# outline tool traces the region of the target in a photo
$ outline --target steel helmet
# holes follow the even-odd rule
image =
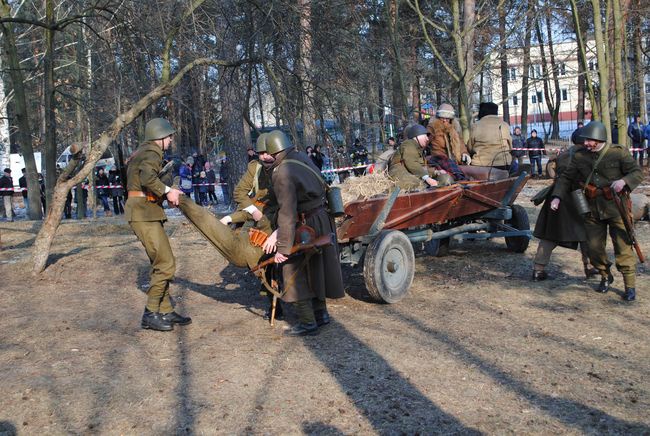
[[[274,130],[267,134],[265,138],[265,144],[266,152],[273,155],[282,151],[293,147],[293,145],[285,133],[280,130]]]
[[[406,135],[408,139],[411,139],[421,135],[425,135],[428,134],[428,130],[423,126],[419,124],[412,124],[414,125],[407,126],[406,129]]]
[[[144,140],[147,141],[162,139],[175,133],[176,131],[172,126],[166,119],[160,118],[154,118],[148,122],[145,126],[145,136]]]
[[[258,154],[260,153],[264,153],[267,151],[266,144],[265,140],[268,135],[268,133],[261,133],[257,139],[256,144],[255,150]]]
[[[437,110],[436,113],[436,117],[439,118],[451,119],[455,118],[455,111],[452,105],[451,105],[447,103],[443,103]]]
[[[582,128],[580,134],[584,141],[586,139],[591,139],[600,142],[607,142],[607,132],[606,128],[604,124],[598,121],[592,121]]]

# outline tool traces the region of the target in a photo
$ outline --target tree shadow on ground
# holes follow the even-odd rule
[[[456,434],[481,434],[476,430],[466,426],[455,417],[444,411],[394,368],[378,353],[369,347],[341,324],[334,321],[317,337],[308,337],[304,339],[304,346],[325,366],[344,392],[362,415],[366,418],[378,434],[427,433]],[[320,427],[326,434],[341,434],[334,429]],[[326,432],[331,429],[332,433]]]
[[[386,311],[396,318],[420,331],[431,338],[431,346],[439,347],[441,342],[455,355],[465,362],[513,392],[549,415],[569,426],[586,433],[591,433],[650,434],[650,426],[637,422],[630,422],[613,416],[603,411],[567,398],[555,397],[535,391],[503,370],[492,364],[485,361],[443,332],[437,331],[425,325],[420,321],[397,310],[394,306],[390,306]]]
[[[260,288],[260,282],[254,275],[245,269],[229,264],[218,273],[221,280],[213,284],[202,284],[194,282],[189,279],[181,277],[174,278],[173,283],[183,287],[190,291],[196,292],[220,302],[224,303],[241,305],[249,312],[259,316],[268,307],[268,300],[259,294]]]
[[[15,436],[17,435],[17,431],[15,426],[11,422],[7,421],[0,421],[0,436]]]

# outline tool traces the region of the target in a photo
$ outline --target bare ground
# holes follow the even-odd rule
[[[260,318],[267,301],[258,295],[256,280],[243,270],[229,266],[181,217],[172,218],[167,227],[177,259],[177,278],[172,288],[180,312],[192,315],[194,324],[165,334],[138,329],[149,268],[144,251],[125,223],[115,217],[82,222],[66,222],[60,227],[47,271],[37,278],[30,277],[29,251],[38,227],[30,222],[0,223],[2,242],[0,261],[2,321],[0,331],[0,434],[350,434],[515,433],[538,434],[650,434],[650,362],[650,290],[646,268],[639,266],[638,301],[627,305],[619,297],[623,284],[618,274],[613,291],[603,296],[592,291],[596,283],[583,281],[579,252],[557,249],[550,272],[554,280],[535,284],[529,281],[536,241],[524,255],[508,252],[502,240],[453,244],[449,255],[438,259],[418,253],[415,280],[409,296],[397,305],[368,303],[360,270],[345,269],[347,298],[329,302],[334,322],[314,338],[282,338],[283,321],[274,330]],[[533,182],[519,199],[534,221],[537,211],[527,199],[543,182]],[[650,224],[643,222],[636,225],[643,248],[650,253]]]

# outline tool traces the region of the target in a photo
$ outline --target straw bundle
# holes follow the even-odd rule
[[[362,176],[360,177],[348,177],[340,186],[343,201],[344,205],[356,200],[365,200],[373,197],[377,195],[388,194],[396,184],[393,180],[389,178],[386,172],[378,172]]]

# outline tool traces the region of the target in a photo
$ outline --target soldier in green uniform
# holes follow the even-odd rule
[[[582,129],[585,148],[576,152],[571,162],[557,182],[552,195],[551,209],[557,211],[569,194],[571,185],[576,182],[584,186],[591,212],[584,218],[590,257],[593,266],[600,272],[601,280],[597,290],[603,293],[607,292],[614,279],[610,271],[611,264],[608,259],[606,251],[606,242],[608,229],[613,243],[617,269],[622,273],[625,287],[624,300],[632,302],[635,298],[636,259],[632,249],[630,237],[627,233],[618,209],[613,200],[606,198],[609,189],[622,194],[635,188],[642,182],[643,176],[640,168],[628,151],[618,145],[606,144],[607,133],[604,124],[594,120]]]
[[[389,175],[398,185],[401,189],[412,190],[428,186],[437,186],[439,182],[433,177],[446,174],[445,170],[437,170],[432,168],[428,168],[425,160],[424,151],[428,144],[428,132],[426,128],[418,124],[410,126],[406,128],[406,134],[409,139],[403,142],[392,156],[389,165]]]
[[[258,138],[256,144],[256,152],[259,158],[249,162],[247,170],[242,177],[236,186],[233,192],[234,199],[237,204],[237,209],[234,213],[224,216],[221,220],[222,224],[239,223],[243,223],[250,220],[254,221],[257,228],[270,234],[271,230],[270,222],[264,211],[268,206],[270,202],[269,185],[271,184],[269,170],[264,167],[264,163],[272,163],[273,159],[266,151],[264,139],[268,133],[263,133]]]
[[[163,227],[166,216],[161,204],[165,196],[170,204],[177,205],[182,192],[163,183],[158,176],[161,169],[163,153],[171,144],[175,130],[167,120],[160,118],[149,120],[145,127],[145,141],[131,158],[127,170],[127,183],[128,197],[125,207],[125,216],[135,234],[142,243],[151,262],[150,286],[147,292],[147,301],[141,323],[141,328],[162,331],[169,331],[173,329],[173,324],[185,325],[191,323],[191,318],[181,316],[174,311],[169,294],[169,284],[175,274],[175,261],[167,235]]]
[[[320,327],[329,323],[330,319],[326,304],[326,298],[340,298],[344,296],[342,276],[337,245],[324,247],[321,251],[310,256],[304,255],[289,258],[293,246],[298,225],[311,227],[317,237],[335,232],[334,222],[326,210],[326,186],[318,169],[307,155],[297,151],[283,132],[276,129],[265,138],[267,152],[275,159],[272,165],[272,190],[278,206],[276,229],[263,246],[267,254],[275,252],[275,262],[280,265],[283,282],[283,302],[292,303],[298,316],[299,323],[285,333],[294,336],[312,335],[317,334]]]

